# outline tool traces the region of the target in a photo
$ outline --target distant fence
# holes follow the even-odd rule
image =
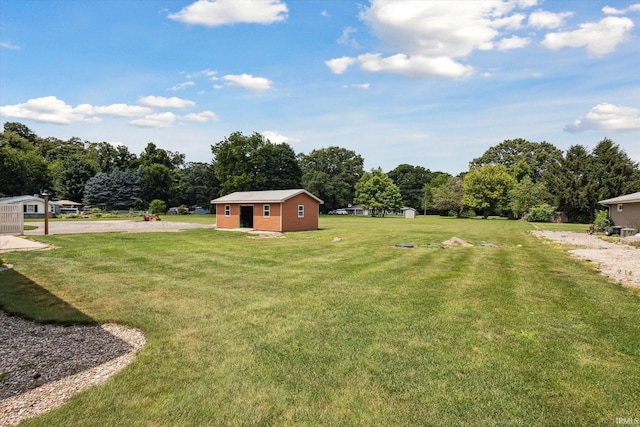
[[[23,204],[0,204],[0,234],[23,234],[24,228]]]

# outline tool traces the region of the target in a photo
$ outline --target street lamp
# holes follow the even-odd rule
[[[49,209],[48,205],[49,197],[52,193],[48,190],[44,189],[46,190],[41,190],[41,195],[43,196],[44,200],[44,234],[48,236],[48,223]]]

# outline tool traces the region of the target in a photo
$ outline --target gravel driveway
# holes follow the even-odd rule
[[[640,250],[628,245],[609,242],[591,234],[560,231],[533,231],[534,235],[574,247],[568,251],[574,256],[594,263],[600,271],[614,281],[629,286],[640,287]]]
[[[203,224],[163,221],[145,221],[139,219],[135,220],[120,220],[98,221],[50,221],[48,225],[49,229],[49,234],[65,234],[86,233],[109,232],[173,232],[187,229],[202,228],[215,228],[215,224]],[[28,230],[23,233],[26,235],[44,235],[44,222],[30,222],[25,224],[39,227],[34,230]]]

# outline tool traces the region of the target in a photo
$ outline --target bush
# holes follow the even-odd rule
[[[155,199],[154,198],[149,205],[149,210],[150,210],[152,214],[163,214],[167,211],[167,207],[165,202],[161,200]]]
[[[602,232],[614,224],[609,217],[608,210],[601,210],[596,213],[594,223],[594,229],[599,232]]]
[[[544,203],[531,208],[527,216],[527,221],[532,222],[550,222],[553,216],[556,209],[555,207],[545,203]]]

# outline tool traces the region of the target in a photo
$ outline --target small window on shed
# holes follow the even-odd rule
[[[618,212],[622,212],[623,210],[623,204],[618,204],[617,206],[617,210]]]
[[[226,217],[229,217],[230,215],[230,205],[225,205],[225,213],[224,213]]]
[[[263,207],[263,217],[268,218],[270,217],[270,205],[268,204],[264,204]]]
[[[298,205],[298,218],[304,218],[304,205]]]

